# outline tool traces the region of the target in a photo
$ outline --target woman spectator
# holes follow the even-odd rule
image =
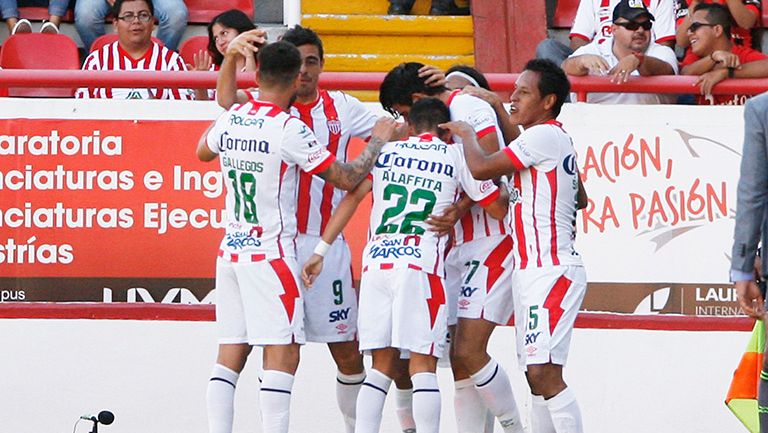
[[[232,9],[217,15],[208,26],[208,35],[209,39],[207,51],[201,50],[193,56],[194,65],[188,65],[188,70],[203,71],[217,71],[220,67],[223,60],[223,56],[231,40],[243,32],[257,28],[250,18],[240,10]],[[239,55],[237,69],[241,71],[256,71],[256,61],[255,56],[249,56],[245,59]],[[195,96],[197,100],[210,100],[215,99],[214,90],[196,89]]]
[[[0,12],[8,27],[10,34],[23,33],[31,33],[32,29],[30,21],[26,19],[20,19],[18,10],[19,2],[16,0],[0,0]],[[40,29],[41,33],[46,33],[55,34],[59,33],[58,27],[67,10],[69,4],[69,0],[52,0],[48,1],[49,20],[45,21]],[[21,6],[28,6],[22,0]]]

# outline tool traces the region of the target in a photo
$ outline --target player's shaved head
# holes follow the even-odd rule
[[[380,87],[380,101],[384,109],[394,115],[399,114],[394,107],[396,105],[403,105],[409,107],[413,104],[413,95],[419,93],[429,96],[440,94],[448,89],[443,86],[432,87],[425,83],[425,78],[419,77],[419,69],[425,65],[415,62],[411,62],[401,64],[390,71],[385,77]]]
[[[261,48],[258,53],[259,69],[257,73],[259,77],[259,82],[261,86],[272,87],[279,87],[283,88],[288,87],[297,80],[301,66],[301,56],[297,48],[292,44],[285,42],[277,42],[267,45]]]
[[[421,99],[414,103],[410,110],[408,121],[414,132],[418,134],[427,132],[438,133],[438,125],[450,121],[450,110],[442,101],[436,98],[430,97]]]

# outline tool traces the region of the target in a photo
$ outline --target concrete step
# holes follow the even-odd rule
[[[472,37],[430,36],[399,36],[377,35],[363,35],[356,37],[352,37],[345,35],[321,35],[325,51],[331,53],[368,54],[400,54],[409,55],[420,54],[443,55],[472,55],[474,51],[474,43]]]
[[[461,64],[474,65],[474,55],[413,55],[391,54],[346,54],[326,53],[324,70],[338,72],[387,72],[397,65],[406,62],[417,62],[437,66],[444,70],[456,64]]]
[[[386,14],[389,4],[389,0],[366,0],[362,1],[358,0],[306,0],[302,2],[302,14],[358,14],[381,15]],[[429,13],[431,2],[430,0],[417,0],[412,9],[411,13],[415,15],[425,15]]]
[[[467,16],[405,16],[318,14],[316,15],[303,15],[302,20],[302,25],[311,28],[321,35],[349,35],[353,36],[368,35],[413,36],[435,36],[472,37],[473,33],[472,18]]]

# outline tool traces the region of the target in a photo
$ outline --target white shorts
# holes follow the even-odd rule
[[[253,345],[283,345],[293,343],[303,344],[305,340],[303,325],[303,305],[298,278],[298,265],[294,257],[287,257],[268,261],[235,263],[219,258],[217,262],[216,281],[216,319],[219,336],[219,344],[236,344],[247,343]]]
[[[303,291],[305,317],[304,321],[306,341],[325,343],[352,341],[356,339],[357,327],[357,293],[352,284],[351,255],[347,242],[338,238],[331,246],[324,257],[323,271],[317,277],[312,288]],[[297,246],[298,262],[301,268],[312,255],[320,237],[300,234],[297,238]]]
[[[446,261],[446,271],[448,283],[449,325],[455,324],[458,317],[472,319],[484,319],[504,326],[511,320],[514,310],[511,279],[514,261],[512,250],[514,243],[510,235],[495,235],[474,240],[455,247],[451,251]]]
[[[560,266],[547,267],[519,270],[515,271],[512,278],[514,289],[518,363],[521,369],[526,370],[527,365],[552,363],[565,366],[568,355],[571,336],[576,318],[586,292],[586,274],[583,266]]]
[[[398,268],[383,270],[369,270],[363,273],[361,282],[358,327],[360,343],[360,349],[365,351],[389,347],[437,357],[442,356],[445,346],[447,323],[443,279],[438,276],[409,268]]]

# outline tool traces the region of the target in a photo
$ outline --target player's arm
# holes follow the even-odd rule
[[[500,220],[504,219],[509,210],[509,193],[504,183],[500,183],[498,186],[498,194],[493,194],[494,199],[489,198],[478,202],[489,215],[495,219]]]
[[[327,168],[323,171],[317,174],[319,176],[336,187],[348,191],[354,189],[370,172],[382,148],[396,133],[397,124],[394,119],[386,117],[381,117],[377,121],[373,128],[371,138],[362,153],[354,160],[348,163],[344,163],[335,161]],[[400,124],[399,128],[408,127],[404,124]]]
[[[509,157],[502,151],[498,150],[490,154],[481,148],[477,140],[474,129],[468,124],[462,121],[454,121],[439,125],[442,128],[449,130],[452,134],[460,137],[462,141],[465,159],[468,167],[473,177],[479,180],[485,180],[497,178],[516,170]]]
[[[579,210],[586,208],[588,203],[588,195],[581,179],[581,176],[577,173],[578,184],[577,188],[576,205],[576,209]]]
[[[216,158],[217,154],[210,150],[207,142],[209,134],[216,122],[212,122],[201,136],[198,143],[196,152],[199,160],[206,162],[210,161]]]
[[[315,249],[314,253],[304,265],[301,274],[302,281],[307,288],[310,288],[317,276],[321,273],[323,266],[325,252],[339,235],[351,219],[360,203],[363,199],[370,191],[372,187],[372,183],[370,179],[364,179],[356,188],[348,192],[340,202],[327,224],[323,232],[321,241]]]
[[[434,232],[439,236],[449,235],[455,225],[469,210],[475,202],[466,195],[462,195],[458,202],[446,207],[442,215],[436,215],[430,214],[429,217],[425,222],[431,226],[428,230]]]
[[[247,101],[247,96],[245,92],[237,89],[237,69],[236,67],[237,59],[242,56],[247,59],[254,56],[260,46],[266,44],[266,31],[262,29],[254,29],[240,34],[230,42],[225,53],[223,61],[217,78],[216,95],[218,104],[226,110],[236,103],[243,103]]]
[[[466,86],[461,92],[466,93],[481,99],[490,104],[496,113],[497,121],[501,129],[504,140],[508,143],[516,139],[520,132],[518,125],[513,125],[509,119],[509,114],[505,109],[502,100],[497,93],[485,89],[481,87],[471,86]]]

